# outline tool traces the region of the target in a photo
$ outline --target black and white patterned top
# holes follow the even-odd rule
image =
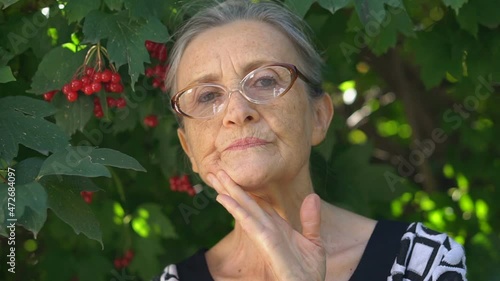
[[[391,221],[379,221],[374,230],[358,265],[349,281],[466,281],[466,265],[463,247],[447,235],[428,229],[420,223],[409,224]],[[166,266],[163,273],[151,281],[214,281],[209,272],[205,257],[205,248],[184,261]]]

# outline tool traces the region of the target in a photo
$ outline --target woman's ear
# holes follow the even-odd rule
[[[192,170],[196,173],[198,173],[198,168],[196,162],[193,157],[192,154],[192,152],[189,146],[184,129],[180,128],[178,128],[177,131],[178,137],[183,150],[189,158],[192,166]]]
[[[333,117],[334,111],[332,100],[329,94],[325,92],[320,98],[315,98],[312,102],[314,113],[312,137],[311,141],[313,146],[319,144],[323,141],[325,137]]]

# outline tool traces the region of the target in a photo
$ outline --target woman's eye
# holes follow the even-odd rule
[[[214,101],[214,100],[222,94],[215,92],[202,92],[197,99],[198,102],[201,103],[206,103]]]
[[[261,77],[263,78],[259,78],[254,85],[257,87],[263,87],[267,88],[270,87],[274,87],[276,84],[276,80],[272,77]]]

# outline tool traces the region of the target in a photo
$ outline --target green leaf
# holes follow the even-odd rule
[[[58,94],[51,102],[59,109],[55,115],[56,124],[64,130],[67,134],[72,135],[78,130],[83,132],[85,126],[92,116],[93,110],[93,98],[90,96],[80,95],[77,101],[73,102],[67,102],[66,98],[62,94]]]
[[[464,4],[468,2],[468,0],[443,0],[443,3],[447,6],[452,8],[455,10],[456,14],[459,14],[459,10]],[[475,0],[471,0],[473,1]]]
[[[83,187],[81,183],[86,183],[79,177],[57,176],[49,176],[41,178],[40,182],[44,187],[48,195],[48,207],[63,221],[72,227],[76,234],[82,233],[91,239],[98,241],[101,245],[103,247],[101,230],[98,222],[91,209],[84,201],[81,197],[80,193]]]
[[[131,169],[138,171],[145,171],[145,169],[133,158],[120,152],[111,149],[103,148],[96,148],[88,146],[81,146],[79,147],[69,147],[65,150],[53,154],[45,160],[39,174],[39,177],[49,175],[74,175],[88,177],[96,177],[100,176],[111,177],[111,174],[105,166],[111,166],[119,168]]]
[[[15,223],[22,225],[28,230],[33,232],[35,238],[45,222],[46,218],[47,200],[47,194],[41,185],[37,182],[33,181],[29,183],[23,183],[29,178],[35,179],[33,174],[40,168],[42,159],[35,158],[31,158],[23,161],[15,166],[16,172],[15,217],[18,221]],[[5,219],[11,216],[8,216],[8,184],[0,184],[0,191],[0,214],[1,228],[5,228],[9,223]]]
[[[129,11],[133,17],[148,19],[155,18],[161,18],[167,10],[168,1],[162,0],[148,0],[147,5],[145,5],[143,0],[123,0],[125,6]]]
[[[99,9],[101,2],[100,0],[68,0],[68,2],[64,9],[67,11],[67,17],[69,22],[77,22],[84,18],[91,11]]]
[[[70,82],[78,68],[83,64],[85,53],[82,51],[74,53],[66,48],[58,47],[52,50],[44,56],[32,80],[31,88],[28,92],[40,95],[53,90],[61,89],[65,84]]]
[[[7,64],[15,55],[9,52],[2,47],[0,47],[0,66],[6,66]]]
[[[285,0],[285,5],[287,6],[299,16],[302,18],[304,17],[315,0]]]
[[[458,14],[457,17],[457,21],[462,29],[466,30],[467,31],[475,37],[477,36],[478,30],[478,22],[476,6],[470,2],[466,4],[465,4]]]
[[[131,83],[133,90],[140,74],[144,73],[144,63],[150,63],[149,55],[143,43],[147,40],[158,42],[166,42],[169,38],[168,30],[157,18],[143,19],[135,19],[130,17],[128,11],[124,11],[116,14],[111,15],[98,11],[92,11],[86,18],[83,30],[86,40],[85,42],[96,43],[103,39],[107,39],[107,48],[111,61],[118,67],[128,63],[128,71],[131,78]]]
[[[421,77],[426,87],[431,88],[440,84],[447,72],[452,73],[456,78],[460,78],[462,71],[462,59],[463,53],[459,51],[452,52],[453,48],[460,48],[460,44],[452,44],[450,39],[446,33],[437,26],[430,32],[421,32],[416,39],[409,40],[408,43],[414,51],[416,63],[421,66]]]
[[[123,4],[123,0],[104,0],[104,1],[110,10],[113,10],[118,11],[122,9]],[[145,6],[150,6],[148,5],[142,5]]]
[[[55,152],[60,150],[67,146],[69,138],[61,129],[54,124],[43,119],[43,117],[50,115],[54,112],[54,108],[46,102],[39,100],[22,96],[17,96],[13,97],[0,98],[0,130],[3,134],[0,134],[0,158],[5,159],[9,164],[18,152],[18,145],[20,144],[44,154],[48,152]]]
[[[37,182],[33,182],[28,184],[16,187],[16,217],[21,218],[24,214],[25,208],[29,208],[39,214],[43,214],[47,208],[47,195],[45,191],[41,185]]]
[[[354,0],[356,10],[360,20],[365,25],[372,21],[377,23],[381,23],[386,17],[386,10],[385,5],[391,6],[396,8],[405,9],[401,0],[384,0],[376,1],[358,0]]]
[[[0,83],[8,83],[6,82],[16,81],[16,80],[12,73],[11,68],[8,66],[0,66]]]
[[[3,10],[4,9],[10,6],[11,5],[12,5],[19,1],[20,0],[0,0],[0,6]]]
[[[392,8],[390,13],[386,13],[386,17],[380,27],[379,26],[380,30],[373,38],[369,39],[369,45],[375,55],[379,56],[383,54],[390,48],[396,46],[397,41],[399,33],[401,33],[407,36],[414,36],[413,25],[407,13],[404,9],[400,8]],[[369,33],[370,25],[365,25],[367,36],[373,33]]]
[[[352,3],[352,0],[317,0],[318,4],[332,13],[332,14],[341,9]]]
[[[38,211],[33,211],[30,207],[26,207],[24,211],[23,216],[19,219],[18,219],[17,223],[21,225],[25,228],[33,233],[36,240],[38,234],[45,223],[47,218],[47,211],[46,207],[43,211],[36,212]]]
[[[479,22],[485,26],[492,28],[497,28],[500,24],[500,18],[498,15],[498,4],[496,1],[484,0],[471,0],[471,2],[475,4],[477,8],[477,14]]]
[[[37,176],[44,161],[43,158],[34,157],[32,158],[28,158],[23,160],[15,165],[14,167],[16,171],[16,185],[22,185],[26,184],[31,183],[36,180]]]

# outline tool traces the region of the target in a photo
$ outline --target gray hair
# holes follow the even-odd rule
[[[171,51],[169,58],[170,69],[165,82],[166,88],[170,90],[172,96],[177,90],[176,79],[176,75],[181,58],[187,46],[196,36],[209,29],[240,20],[254,20],[267,23],[275,27],[286,35],[293,44],[302,62],[301,71],[310,82],[307,84],[309,96],[313,98],[323,95],[321,88],[323,60],[312,44],[308,34],[308,27],[301,18],[279,4],[268,1],[259,2],[248,0],[227,0],[212,7],[206,8],[198,12],[183,25],[177,32],[176,36],[177,38]]]

